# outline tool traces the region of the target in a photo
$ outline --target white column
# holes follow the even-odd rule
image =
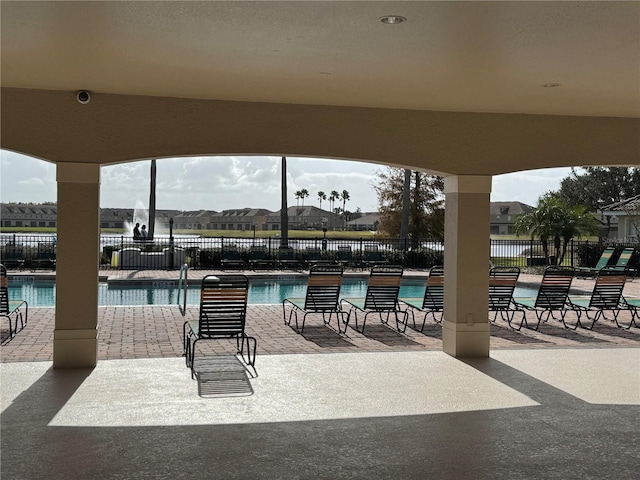
[[[99,220],[100,164],[57,163],[57,237],[56,302],[53,360],[54,368],[76,368],[95,367],[97,362],[98,280],[99,268]]]
[[[488,321],[488,276],[490,253],[490,208],[491,176],[451,176],[445,178],[445,250],[444,255],[445,283],[443,333],[443,348],[444,352],[455,357],[488,357],[489,351],[490,325]]]

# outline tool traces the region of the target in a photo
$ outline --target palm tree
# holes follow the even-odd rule
[[[319,208],[322,209],[322,201],[327,199],[326,193],[322,191],[318,191],[317,194],[319,201]]]
[[[347,190],[343,190],[340,196],[342,200],[343,204],[342,211],[344,219],[344,228],[346,231],[346,221],[347,223],[346,214],[346,201],[350,199],[350,196],[348,191]]]
[[[309,193],[307,189],[303,189],[299,191],[300,195],[300,197],[302,200],[302,207],[304,207],[304,199],[309,196]]]
[[[518,217],[514,223],[514,230],[516,234],[529,233],[532,239],[538,236],[542,244],[544,257],[549,260],[549,242],[553,241],[555,252],[556,264],[561,264],[565,257],[568,244],[573,237],[597,232],[597,220],[583,207],[570,207],[555,196],[547,195],[540,199],[535,209]]]
[[[299,207],[299,201],[302,195],[302,191],[300,190],[299,190],[295,192],[294,195],[297,201],[296,206]]]
[[[339,192],[334,190],[332,191],[331,192],[329,198],[330,203],[330,207],[331,211],[334,211],[333,205],[334,207],[335,202],[340,196]]]

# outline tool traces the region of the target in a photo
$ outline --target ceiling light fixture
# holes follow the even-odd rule
[[[547,83],[542,85],[544,86],[542,87],[547,88],[552,88],[561,86],[561,84],[559,83]]]
[[[407,18],[402,16],[396,15],[388,15],[379,18],[379,21],[385,24],[393,25],[394,24],[399,24],[404,22],[408,19]]]

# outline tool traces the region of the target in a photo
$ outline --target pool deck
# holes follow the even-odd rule
[[[308,317],[303,335],[297,334],[291,327],[284,325],[281,305],[248,305],[247,331],[258,339],[259,355],[368,352],[419,351],[442,351],[441,326],[429,320],[422,333],[409,328],[402,334],[381,324],[375,317],[370,317],[364,335],[349,328],[346,336],[337,334],[335,323],[327,328],[317,316]],[[176,305],[162,306],[99,306],[99,360],[147,358],[174,358],[182,355],[182,326],[185,319],[196,319],[198,314],[197,306],[188,307],[184,318]],[[576,331],[566,330],[559,321],[550,321],[541,325],[538,332],[524,328],[518,332],[511,330],[504,321],[498,320],[491,328],[490,349],[582,348],[587,347],[640,347],[640,329],[623,330],[618,328],[610,321],[600,320],[592,332],[581,328]],[[29,325],[0,349],[2,362],[51,361],[55,318],[55,308],[29,308]],[[105,280],[139,283],[160,282],[176,282],[180,273],[176,271],[130,271],[106,270],[99,274]],[[231,352],[232,342],[205,342],[202,350],[209,353]],[[591,279],[574,279],[572,290],[575,294],[590,292],[595,281]],[[625,294],[631,297],[640,297],[640,278],[626,283]],[[191,270],[189,276],[190,281],[197,282],[205,275],[225,273],[211,270]],[[302,274],[289,271],[257,272],[260,277],[289,277]],[[521,284],[539,285],[541,275],[521,274]],[[406,277],[425,277],[426,271],[407,271]],[[631,316],[627,311],[620,315],[621,321],[628,325]],[[50,272],[23,273],[17,274],[50,277]],[[346,272],[347,276],[367,276],[365,271]],[[527,313],[527,320],[535,323],[534,313]],[[576,315],[569,314],[568,321],[572,323]]]
[[[426,479],[636,479],[640,464],[638,455],[640,404],[640,329],[622,330],[602,320],[593,331],[568,332],[555,320],[543,325],[539,331],[512,332],[503,321],[491,327],[491,358],[458,360],[443,353],[439,326],[431,323],[424,334],[409,330],[403,335],[372,320],[363,336],[350,329],[346,338],[311,318],[302,337],[283,324],[280,306],[249,305],[248,330],[258,338],[257,377],[251,378],[252,396],[202,396],[180,356],[182,318],[176,306],[99,307],[99,363],[95,369],[53,370],[51,360],[55,309],[30,308],[29,325],[1,349],[1,477],[15,479],[157,479],[200,478],[421,480]],[[177,272],[104,272],[100,275],[147,281],[175,281]],[[230,342],[209,342],[202,353],[233,354]],[[640,280],[628,282],[626,294],[640,297]],[[575,287],[589,291],[593,281],[577,279]],[[541,277],[523,275],[523,282],[536,284]],[[192,271],[191,278],[218,272]],[[187,315],[194,318],[198,308],[190,308]]]

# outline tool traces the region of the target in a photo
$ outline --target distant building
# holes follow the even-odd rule
[[[490,235],[506,235],[514,233],[513,226],[516,218],[520,215],[533,211],[534,207],[528,205],[520,202],[490,202]]]
[[[305,206],[303,207],[289,207],[287,211],[288,215],[289,229],[296,230],[304,230],[309,229],[320,230],[327,227],[328,231],[343,227],[343,221],[341,216],[331,212],[312,206]],[[280,219],[280,211],[267,214],[266,225],[266,230],[281,230]]]
[[[609,231],[604,235],[609,240],[616,239],[622,242],[636,242],[640,240],[640,195],[625,200],[608,205],[602,208],[600,212],[603,217],[609,217],[610,222],[605,222],[610,225]]]
[[[274,213],[266,209],[260,209],[244,208],[242,209],[234,209],[224,210],[216,214],[211,216],[211,229],[218,230],[252,231],[254,227],[258,231],[267,229],[266,224],[267,216]]]
[[[180,229],[197,230],[208,229],[208,226],[211,222],[211,217],[217,213],[217,212],[209,210],[197,210],[195,211],[183,211],[176,214],[173,219],[174,221],[173,229]]]
[[[56,227],[57,215],[57,206],[54,204],[2,203],[0,206],[0,213],[1,225],[4,227]]]
[[[347,229],[353,231],[376,231],[379,224],[380,218],[380,214],[377,212],[364,212],[361,217],[347,222]]]

